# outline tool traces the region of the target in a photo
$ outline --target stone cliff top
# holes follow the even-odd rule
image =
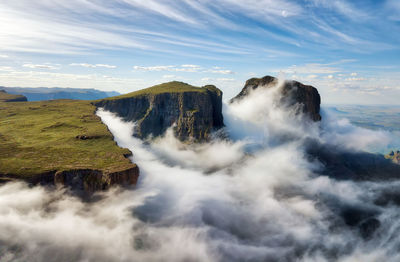
[[[155,95],[165,93],[173,93],[194,92],[199,92],[203,93],[209,91],[215,92],[219,95],[223,94],[219,89],[212,85],[208,85],[201,87],[197,87],[183,82],[175,81],[164,83],[147,88],[136,91],[127,94],[111,97],[103,100],[114,100],[142,96],[151,95]]]

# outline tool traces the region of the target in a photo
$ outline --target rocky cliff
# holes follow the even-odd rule
[[[27,98],[25,96],[21,95],[10,94],[8,93],[4,90],[0,90],[0,102],[26,102],[27,100]]]
[[[155,137],[163,134],[168,128],[172,126],[176,137],[182,140],[186,140],[193,139],[199,141],[203,141],[208,139],[212,131],[217,129],[223,126],[222,105],[222,91],[211,85],[200,87],[196,87],[180,82],[175,81],[155,86],[128,94],[98,101],[94,103],[97,107],[101,107],[109,111],[116,113],[121,117],[128,121],[136,121],[134,135],[140,138]]]
[[[58,186],[65,186],[71,188],[75,190],[80,190],[86,192],[94,192],[108,189],[114,185],[125,186],[136,185],[139,175],[139,169],[135,164],[134,167],[127,169],[114,172],[110,173],[106,173],[99,170],[84,169],[80,170],[71,170],[59,172],[54,173],[53,179],[53,183]]]
[[[65,187],[70,189],[75,192],[93,193],[99,191],[106,190],[115,185],[122,186],[129,186],[136,185],[139,175],[139,169],[136,164],[132,164],[132,167],[117,171],[109,172],[105,172],[101,170],[91,169],[75,169],[60,171],[54,171],[46,172],[32,176],[23,176],[12,174],[0,174],[0,183],[16,180],[23,180],[28,183],[34,185],[40,184],[43,185],[54,185],[58,187]]]
[[[308,85],[303,85],[302,83],[295,81],[285,81],[282,88],[282,104],[289,106],[292,106],[296,104],[300,104],[301,112],[307,115],[314,121],[320,121],[321,117],[319,113],[320,111],[320,96],[316,88]],[[256,89],[260,87],[265,88],[270,88],[278,84],[278,79],[274,77],[270,76],[266,76],[262,78],[252,78],[247,80],[244,87],[238,95],[231,100],[231,102],[237,101],[243,98],[248,95],[251,91]]]

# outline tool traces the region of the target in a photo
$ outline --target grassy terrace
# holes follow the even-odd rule
[[[171,82],[165,83],[147,88],[143,89],[123,95],[107,98],[103,100],[114,100],[124,98],[134,97],[144,95],[153,94],[170,93],[193,92],[206,92],[207,90],[214,91],[212,90],[217,90],[214,86],[210,86],[198,87],[190,85],[189,84],[177,81],[173,81]]]
[[[76,169],[95,169],[107,172],[119,171],[135,166],[123,154],[129,154],[129,150],[118,147],[114,141],[112,135],[98,117],[94,113],[95,107],[87,101],[59,100],[54,101],[32,102],[0,102],[0,174],[8,174],[24,176],[32,176],[49,171],[58,171]],[[89,139],[81,139],[76,136],[85,136]]]

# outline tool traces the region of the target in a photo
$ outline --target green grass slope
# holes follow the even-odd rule
[[[0,174],[5,175],[21,176],[26,178],[50,171],[59,171],[79,169],[96,169],[107,173],[121,171],[136,166],[123,156],[129,154],[129,150],[118,147],[114,141],[112,135],[107,128],[95,114],[95,107],[89,101],[55,100],[54,101],[32,102],[16,102],[0,103]]]

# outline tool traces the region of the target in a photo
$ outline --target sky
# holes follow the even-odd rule
[[[212,83],[224,91],[224,99],[229,99],[238,93],[248,78],[270,75],[296,80],[317,87],[321,95],[323,104],[400,104],[400,0],[394,0],[229,0],[18,0],[12,1],[0,0],[0,86],[95,88],[101,90],[126,93],[164,82],[176,80],[200,86]]]

